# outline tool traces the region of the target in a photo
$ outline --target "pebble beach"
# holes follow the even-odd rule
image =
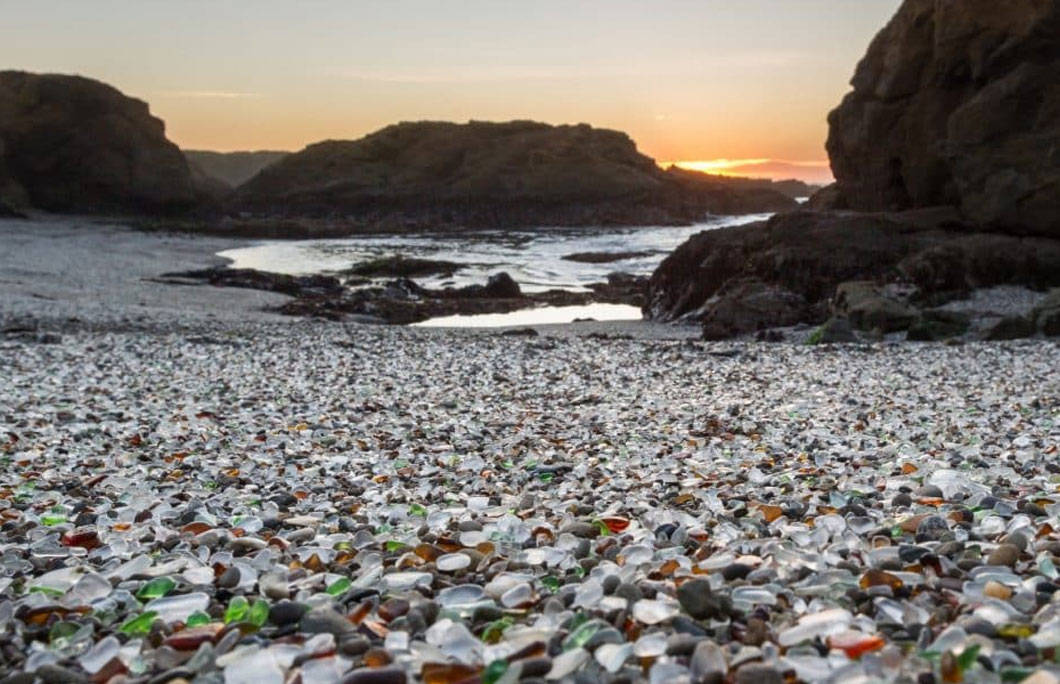
[[[651,326],[631,339],[573,333],[566,325],[529,338],[492,331],[411,329],[302,321],[256,313],[261,293],[239,292],[223,307],[224,291],[183,288],[181,307],[151,306],[150,264],[142,267],[135,317],[101,274],[96,308],[69,322],[70,297],[22,260],[21,284],[0,298],[8,331],[0,339],[0,664],[4,681],[268,684],[516,682],[1060,682],[1060,465],[1060,346],[1052,341],[824,346],[668,339]],[[106,264],[125,248],[101,254],[84,238],[81,264]],[[159,236],[124,233],[121,243],[147,250]],[[28,236],[22,254],[48,253],[37,236]],[[36,317],[30,295],[51,283]],[[0,275],[11,281],[14,258],[7,257]]]

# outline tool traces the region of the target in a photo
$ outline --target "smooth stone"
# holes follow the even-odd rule
[[[716,675],[719,679],[723,677],[727,669],[725,654],[721,646],[711,640],[705,640],[696,645],[690,661],[690,668],[694,676],[701,678]]]
[[[330,633],[339,638],[355,630],[354,625],[344,616],[328,608],[315,608],[304,614],[301,618],[299,626],[301,631],[310,634]]]
[[[394,667],[383,667],[381,668],[359,668],[348,673],[339,680],[339,684],[407,684],[408,678],[404,670]]]
[[[81,673],[61,666],[56,664],[46,664],[38,667],[35,673],[37,677],[47,684],[77,684],[90,681],[88,677]]]
[[[241,575],[240,570],[234,566],[229,566],[216,581],[217,586],[221,588],[230,589],[235,588],[239,584]]]
[[[1020,554],[1020,550],[1016,545],[1007,543],[999,546],[990,553],[987,559],[987,564],[995,566],[1012,566],[1018,561]]]
[[[722,570],[722,576],[728,581],[732,581],[738,579],[744,579],[754,569],[748,565],[738,563],[734,563],[727,566]]]
[[[367,652],[371,647],[371,642],[366,636],[358,635],[348,635],[339,641],[337,648],[337,652],[346,657],[356,658]]]
[[[528,678],[539,677],[544,677],[551,671],[552,665],[552,659],[547,656],[541,656],[539,657],[531,658],[520,661],[522,666],[521,674],[524,681]]]
[[[306,605],[293,601],[285,600],[281,600],[270,607],[269,614],[269,621],[273,624],[279,626],[283,626],[296,623],[305,615],[308,609]]]
[[[703,579],[693,579],[685,582],[677,589],[677,598],[683,610],[692,617],[698,620],[708,619],[718,616],[720,611],[718,602],[714,596],[708,581]]]
[[[666,648],[666,655],[675,656],[688,656],[692,654],[697,646],[703,638],[688,634],[679,634],[671,634],[667,639]]]
[[[735,681],[736,684],[784,684],[782,675],[775,667],[761,663],[748,663],[737,670]]]
[[[179,680],[188,681],[193,680],[196,676],[197,672],[185,667],[178,667],[166,671],[156,675],[147,681],[147,684],[177,684]]]
[[[599,630],[591,636],[583,647],[590,651],[594,651],[600,646],[607,643],[618,644],[622,644],[625,640],[621,632],[612,627],[608,627]]]
[[[917,542],[934,541],[939,541],[943,535],[949,531],[949,525],[945,519],[936,515],[930,515],[920,521],[917,527],[915,535]]]
[[[701,625],[693,619],[684,615],[677,615],[670,623],[675,633],[692,635],[698,637],[704,637],[708,635],[707,630]]]
[[[643,592],[637,585],[630,583],[623,583],[615,590],[614,595],[625,599],[631,603],[641,600],[644,596]]]
[[[1027,550],[1029,541],[1026,535],[1021,531],[1014,531],[1003,539],[1005,543],[1010,544],[1018,548],[1021,553]]]
[[[598,536],[599,530],[594,524],[587,522],[574,522],[565,526],[559,530],[559,534],[570,534],[576,537],[588,538]]]

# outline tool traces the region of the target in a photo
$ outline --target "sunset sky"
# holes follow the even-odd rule
[[[297,149],[324,138],[355,138],[400,120],[532,119],[554,123],[584,123],[627,131],[643,151],[660,161],[736,160],[748,160],[744,173],[817,179],[828,176],[824,146],[826,114],[845,93],[855,65],[873,36],[896,10],[900,0],[536,0],[516,3],[505,0],[344,0],[37,0],[4,3],[0,32],[0,67],[80,74],[98,78],[150,103],[154,113],[166,121],[169,136],[185,149]],[[727,168],[716,162],[702,166],[710,171]]]

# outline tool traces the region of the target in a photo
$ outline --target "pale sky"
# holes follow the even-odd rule
[[[153,112],[166,121],[169,137],[186,149],[295,149],[325,138],[353,139],[399,120],[533,119],[553,123],[588,123],[629,132],[642,151],[661,161],[729,159],[822,162],[826,115],[847,90],[855,66],[872,37],[898,8],[897,0],[378,0],[0,0],[0,67],[78,74],[100,79],[150,103]]]

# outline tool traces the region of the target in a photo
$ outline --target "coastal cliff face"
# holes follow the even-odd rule
[[[165,138],[164,123],[151,115],[146,104],[102,83],[77,76],[41,75],[5,70],[0,75],[0,198],[16,208],[35,208],[49,211],[86,213],[105,212],[164,212],[186,208],[195,202],[195,192],[188,167],[179,149]]]
[[[945,204],[958,206],[969,223],[1005,232],[1060,236],[1060,2],[1037,0],[908,0],[873,42],[852,79],[853,90],[829,116],[830,132],[827,144],[842,203],[854,210],[889,211]]]
[[[1040,289],[1060,286],[1060,3],[1050,0],[1016,0],[1000,3],[983,0],[907,0],[876,38],[855,72],[852,91],[829,117],[828,149],[837,183],[813,198],[807,211],[779,215],[767,222],[694,236],[664,261],[651,279],[646,315],[659,320],[698,320],[707,338],[722,338],[800,323],[818,324],[838,315],[889,332],[945,319],[932,308],[994,285],[1017,285]],[[1033,320],[1023,328],[1033,335]]]
[[[743,190],[705,176],[698,178],[664,172],[623,133],[579,126],[554,126],[531,122],[453,124],[434,122],[396,124],[356,141],[328,141],[313,145],[266,168],[239,189],[235,203],[237,210],[267,215],[341,217],[354,220],[501,227],[539,225],[574,225],[688,222],[708,212],[731,213],[774,211],[794,206],[793,200],[771,189]]]

